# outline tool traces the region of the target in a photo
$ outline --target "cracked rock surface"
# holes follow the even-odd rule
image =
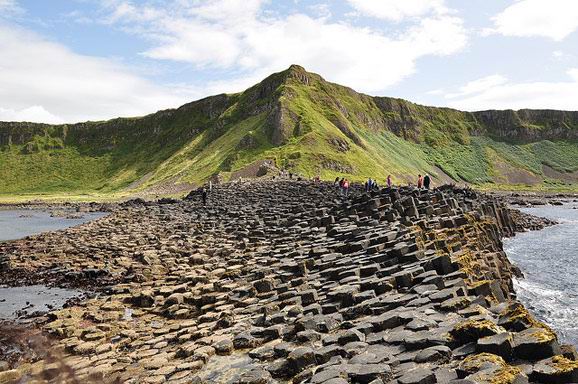
[[[28,380],[38,382],[206,383],[419,384],[442,383],[565,383],[578,382],[578,364],[574,347],[560,345],[554,332],[531,316],[515,299],[511,279],[519,273],[502,251],[501,237],[514,235],[517,226],[506,207],[493,197],[448,187],[432,191],[403,188],[365,193],[355,188],[346,200],[332,184],[301,181],[255,181],[215,186],[205,207],[196,195],[184,201],[130,202],[119,205],[110,215],[78,227],[0,244],[0,265],[4,282],[28,281],[66,286],[97,287],[98,296],[47,314],[41,326],[52,342],[42,359],[0,369],[0,384]]]

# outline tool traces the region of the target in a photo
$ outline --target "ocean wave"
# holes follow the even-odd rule
[[[540,320],[544,322],[553,328],[560,334],[562,341],[573,343],[578,343],[578,325],[576,321],[578,318],[578,296],[573,294],[569,295],[567,291],[545,286],[541,284],[517,278],[514,282],[514,287],[519,300]]]

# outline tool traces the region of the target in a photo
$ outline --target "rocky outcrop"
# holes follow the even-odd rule
[[[510,110],[500,111],[495,110],[475,112],[472,114],[480,123],[485,128],[486,134],[505,140],[519,142],[533,142],[541,140],[574,140],[578,138],[578,111],[542,110],[534,110],[525,109],[517,111]]]
[[[571,383],[576,377],[576,352],[568,346],[561,346],[552,330],[537,321],[515,299],[511,279],[517,272],[502,250],[501,237],[514,234],[515,225],[507,207],[489,196],[449,187],[430,192],[407,188],[362,193],[362,186],[354,186],[351,198],[343,198],[333,184],[279,180],[215,185],[206,206],[194,195],[188,201],[129,202],[105,218],[62,232],[48,233],[0,245],[0,251],[9,261],[10,271],[24,273],[42,283],[48,271],[67,276],[66,280],[103,286],[100,296],[48,314],[41,328],[54,339],[46,358],[0,373],[0,382],[10,382],[26,376],[41,381],[73,382],[91,380],[106,382],[243,383],[452,383]],[[106,274],[85,275],[87,270],[105,270]],[[3,280],[10,279],[10,272],[1,274]]]
[[[102,122],[87,122],[74,124],[54,125],[19,122],[0,122],[0,147],[12,145],[25,145],[36,137],[48,137],[60,139],[66,146],[72,146],[95,153],[112,150],[116,147],[139,141],[151,141],[167,139],[178,141],[185,141],[194,137],[219,117],[232,103],[233,97],[226,95],[217,95],[186,104],[177,109],[169,109],[139,118],[120,118]]]

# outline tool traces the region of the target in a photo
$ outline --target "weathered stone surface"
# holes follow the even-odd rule
[[[484,337],[477,340],[477,351],[491,353],[500,356],[506,360],[510,360],[512,356],[513,350],[513,340],[512,336],[509,332],[505,332],[490,336]]]
[[[206,206],[193,196],[183,201],[133,201],[116,205],[107,217],[78,227],[0,244],[2,272],[0,282],[42,283],[93,288],[99,294],[48,314],[42,328],[53,342],[46,360],[0,370],[0,376],[20,375],[41,382],[80,382],[84,381],[142,383],[267,383],[282,382],[327,384],[361,383],[384,384],[468,382],[483,383],[524,382],[529,374],[532,380],[559,382],[574,380],[573,351],[564,347],[512,297],[512,278],[517,272],[502,252],[501,236],[515,234],[509,209],[491,197],[451,186],[423,192],[410,187],[376,190],[369,193],[354,185],[349,198],[343,198],[333,184],[281,179],[215,185]],[[63,371],[52,362],[64,362]],[[561,353],[568,360],[553,360]]]
[[[437,380],[434,372],[426,368],[417,368],[410,371],[399,378],[398,381],[399,384],[436,384]]]
[[[530,328],[519,333],[514,334],[514,354],[521,359],[534,360],[538,360],[560,354],[561,350],[555,334],[551,330],[542,328]]]

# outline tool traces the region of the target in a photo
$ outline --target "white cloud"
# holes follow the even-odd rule
[[[17,7],[17,4],[15,0],[0,0],[0,10],[12,9]]]
[[[472,81],[463,86],[459,88],[458,92],[452,93],[446,95],[447,98],[454,98],[461,97],[485,91],[489,89],[506,83],[508,79],[500,75],[491,75],[489,76]]]
[[[10,119],[43,122],[70,122],[89,119],[103,119],[121,116],[131,116],[144,114],[163,108],[176,106],[190,99],[162,87],[156,86],[132,73],[127,69],[108,60],[76,54],[59,44],[48,41],[26,30],[0,24],[0,113],[0,120]]]
[[[64,122],[61,118],[52,114],[45,109],[41,106],[36,105],[26,108],[20,110],[0,108],[0,121],[23,121],[40,122],[52,124],[59,124]]]
[[[329,4],[325,3],[317,3],[319,4],[315,4],[308,6],[308,8],[313,14],[323,18],[327,18],[332,16],[332,13]]]
[[[472,92],[447,94],[448,105],[458,109],[468,110],[505,109],[545,109],[578,110],[578,68],[574,68],[567,71],[571,78],[569,81],[553,82],[536,82],[516,83],[497,76],[494,81],[489,80],[492,76],[471,82],[459,90],[466,89]]]
[[[444,0],[347,0],[352,7],[360,13],[364,15],[381,19],[396,21],[400,21],[408,17],[418,17],[430,14],[445,14],[448,10]]]
[[[528,37],[536,36],[545,37],[558,41],[562,40],[575,31],[578,27],[578,1],[574,0],[519,0],[491,19],[494,21],[494,27],[485,31],[487,34],[496,33],[507,36]]]
[[[16,0],[0,0],[0,18],[8,16],[8,17],[19,14],[23,13],[23,9],[19,6]]]
[[[126,1],[109,2],[109,9],[112,15],[108,20],[151,41],[153,47],[144,53],[147,57],[192,63],[199,68],[216,68],[234,70],[251,78],[261,77],[295,63],[322,74],[330,80],[346,84],[366,92],[380,91],[414,73],[417,59],[429,55],[448,55],[460,51],[467,43],[467,35],[460,18],[446,14],[437,14],[417,20],[409,27],[388,35],[374,29],[358,27],[342,22],[331,22],[326,18],[316,18],[300,13],[281,16],[262,11],[263,0],[216,0],[209,2],[189,2],[178,0],[166,4],[161,8],[140,7]],[[402,7],[405,14],[418,12]]]
[[[431,8],[427,17],[413,19],[409,24],[388,33],[374,29],[356,26],[343,22],[332,22],[326,17],[314,17],[301,13],[282,15],[264,8],[270,0],[172,0],[156,6],[159,2],[132,2],[128,0],[103,0],[103,18],[92,21],[116,27],[145,39],[151,45],[142,55],[152,58],[193,64],[192,72],[199,69],[214,70],[228,74],[226,78],[210,81],[198,88],[181,83],[170,87],[157,85],[135,74],[134,70],[111,60],[76,54],[60,44],[49,41],[25,29],[0,24],[0,121],[9,119],[50,122],[69,122],[139,115],[170,107],[175,107],[199,97],[224,92],[240,91],[254,84],[274,71],[282,70],[295,63],[322,74],[329,80],[348,85],[365,92],[380,92],[415,72],[417,60],[426,56],[454,54],[467,44],[467,35],[461,19],[443,11]],[[405,14],[416,14],[404,8]]]

